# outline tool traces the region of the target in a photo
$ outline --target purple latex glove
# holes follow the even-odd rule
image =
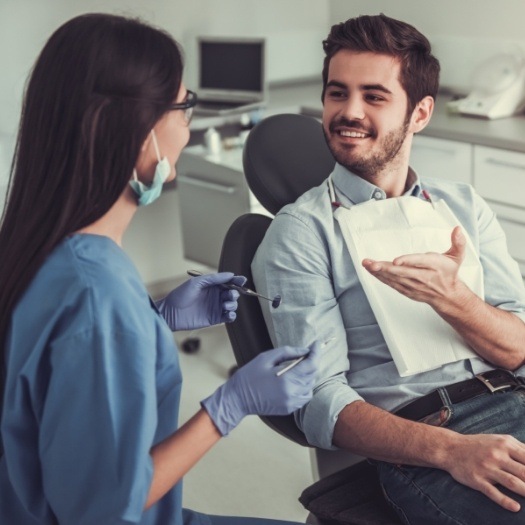
[[[230,271],[193,277],[172,291],[164,298],[156,302],[157,307],[172,331],[181,330],[189,330],[211,326],[217,324],[234,321],[236,317],[237,301],[239,294],[236,290],[228,290],[223,285],[228,283],[242,286],[247,279],[242,276],[236,276]]]
[[[222,435],[226,435],[239,424],[243,417],[250,414],[265,415],[287,415],[300,408],[311,399],[321,354],[321,344],[315,343],[308,348],[302,348],[286,346],[263,352],[235,372],[233,376],[210,396],[201,402],[202,407],[206,410]],[[276,375],[283,363],[307,354],[306,358],[296,366],[280,376]]]

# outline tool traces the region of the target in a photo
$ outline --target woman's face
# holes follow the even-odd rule
[[[189,141],[190,133],[188,124],[185,120],[184,115],[184,110],[176,109],[166,112],[154,126],[154,130],[158,145],[160,158],[167,157],[171,167],[171,173],[167,180],[170,181],[174,179],[176,175],[175,166],[182,150]],[[150,132],[143,146],[136,167],[139,180],[147,184],[151,182],[153,178],[158,160],[153,142],[152,134]],[[173,102],[178,103],[184,102],[187,96],[187,90],[182,83],[176,98]]]

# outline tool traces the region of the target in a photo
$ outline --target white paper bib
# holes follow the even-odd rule
[[[461,336],[427,304],[412,300],[383,283],[362,267],[362,260],[366,258],[382,261],[391,261],[401,255],[430,252],[444,253],[451,247],[451,230],[461,224],[445,202],[441,200],[432,204],[415,197],[404,196],[377,201],[370,201],[348,208],[340,207],[335,210],[334,216],[340,225],[344,239],[359,278],[400,375],[404,377],[437,368],[447,363],[478,356],[465,342]],[[460,268],[458,276],[474,293],[483,298],[483,270],[474,246],[467,232],[463,229],[466,240],[465,258]]]

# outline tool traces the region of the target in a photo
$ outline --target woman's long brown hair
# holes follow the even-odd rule
[[[77,17],[64,24],[49,39],[37,60],[27,84],[18,135],[11,169],[8,197],[0,228],[0,402],[3,395],[8,371],[7,340],[13,310],[47,256],[65,236],[97,220],[109,210],[123,192],[130,178],[144,140],[157,121],[169,108],[180,88],[183,67],[181,54],[177,44],[170,36],[137,20],[105,14],[90,14]]]

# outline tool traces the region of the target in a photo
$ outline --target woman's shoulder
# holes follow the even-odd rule
[[[86,329],[95,325],[109,325],[116,322],[117,326],[127,326],[126,320],[137,323],[144,314],[144,310],[149,308],[148,294],[134,265],[122,249],[109,238],[91,235],[74,235],[61,242],[46,259],[20,301],[16,312],[20,318],[31,318],[37,324],[54,324],[63,334]]]
[[[129,290],[146,293],[144,286],[136,269],[131,260],[119,245],[107,237],[87,234],[69,236],[53,250],[40,269],[35,280],[41,285],[53,289],[68,289],[72,293],[79,292],[87,289],[116,294]]]

